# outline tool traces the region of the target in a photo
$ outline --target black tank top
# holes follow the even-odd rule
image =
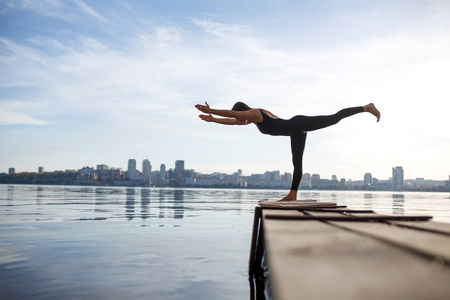
[[[281,118],[276,119],[272,118],[265,113],[261,110],[260,111],[263,117],[263,121],[261,122],[256,122],[257,127],[261,133],[266,134],[277,136],[282,135],[286,136],[290,135],[288,123],[288,120],[280,119]]]

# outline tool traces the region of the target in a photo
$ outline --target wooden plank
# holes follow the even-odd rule
[[[283,217],[290,216],[303,216],[304,214],[296,210],[286,210],[268,209],[263,209],[262,212],[263,217],[265,218],[267,215],[275,217],[279,216]]]
[[[337,208],[309,208],[304,210],[310,211],[314,211],[331,212],[338,212],[355,213],[374,213],[374,211],[372,210],[366,210],[360,209],[362,210],[356,209],[342,208],[337,206]]]
[[[281,204],[298,203],[317,203],[317,200],[309,199],[305,200],[287,201],[270,201],[267,199],[262,200],[258,201],[258,204],[264,203],[268,203]]]
[[[344,217],[347,216],[339,212],[331,212],[313,211],[308,211],[304,213],[306,214],[304,215],[308,215],[316,217]]]
[[[444,223],[431,221],[423,222],[414,222],[398,221],[394,221],[396,222],[392,222],[392,224],[405,227],[418,229],[423,230],[425,230],[438,233],[450,235],[450,223]]]
[[[409,249],[430,257],[440,257],[450,263],[450,237],[448,236],[411,229],[399,227],[381,223],[366,223],[330,222],[330,224],[356,232],[364,234],[392,244],[404,248]]]
[[[395,221],[393,220],[402,221],[429,220],[432,217],[428,216],[393,216],[381,215],[359,216],[355,216],[339,214],[335,214],[333,215],[326,215],[320,216],[306,215],[302,216],[288,215],[285,216],[281,215],[280,216],[274,215],[267,215],[266,219],[267,218],[276,219],[293,220],[291,221],[297,220],[301,220],[305,221],[309,220],[330,221],[346,221],[350,222],[373,221],[377,222],[386,221]]]
[[[363,217],[380,216],[393,216],[391,215],[382,214],[374,213],[358,213],[350,212],[346,214],[348,215],[358,217],[362,216]],[[398,216],[400,215],[396,215],[394,216]]]
[[[443,299],[447,300],[450,293],[450,273],[447,267],[445,270],[431,267],[431,260],[411,253],[374,239],[317,221],[293,222],[287,222],[283,220],[265,219],[263,227],[265,237],[271,284],[275,299],[279,300],[302,299],[368,299]]]
[[[323,202],[321,203],[288,203],[272,202],[266,201],[268,202],[263,202],[259,203],[261,207],[266,208],[287,209],[297,209],[313,207],[332,208],[336,207],[338,206],[334,203]]]

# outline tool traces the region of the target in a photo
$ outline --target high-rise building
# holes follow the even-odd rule
[[[152,169],[150,161],[148,159],[144,159],[142,165],[142,173],[144,180],[150,179],[151,177],[151,171]]]
[[[127,174],[129,179],[135,179],[137,178],[136,161],[135,159],[129,159],[128,164]]]
[[[303,188],[311,188],[311,175],[310,173],[307,173],[303,174],[300,184],[300,187]]]
[[[372,186],[372,174],[370,173],[365,173],[364,178],[364,186]]]
[[[284,178],[281,180],[284,180],[288,182],[291,182],[292,180],[292,174],[290,173],[285,172],[284,174]]]
[[[97,170],[100,171],[107,171],[109,169],[108,165],[104,164],[101,164],[97,165]]]
[[[274,171],[272,172],[273,174],[273,180],[275,181],[279,181],[281,180],[280,171]]]
[[[378,184],[379,180],[376,178],[372,178],[372,185],[374,188],[378,188]]]
[[[43,173],[44,171],[44,167],[38,167],[38,173]]]
[[[160,180],[162,183],[166,182],[167,178],[166,173],[166,168],[165,164],[161,164],[160,169]]]
[[[393,168],[393,175],[392,179],[393,187],[394,190],[402,189],[404,186],[404,172],[402,167],[400,166],[396,166],[398,167]]]
[[[185,163],[184,160],[177,160],[175,163],[175,172],[180,172],[180,173],[184,171],[184,167]]]
[[[14,174],[15,172],[15,168],[9,168],[8,173],[9,174]]]

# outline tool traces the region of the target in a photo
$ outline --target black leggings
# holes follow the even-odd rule
[[[351,116],[364,111],[363,107],[353,107],[351,108],[347,108],[340,111],[333,115],[323,116],[315,116],[311,117],[305,116],[296,116],[289,120],[289,126],[293,126],[298,133],[291,135],[291,147],[294,169],[291,190],[297,191],[303,174],[302,162],[306,139],[307,131],[312,131],[324,128],[335,124],[344,118]]]

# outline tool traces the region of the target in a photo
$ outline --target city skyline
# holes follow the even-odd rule
[[[173,168],[170,167],[166,169],[166,163],[161,163],[158,168],[154,168],[150,160],[147,158],[142,160],[142,169],[137,168],[137,159],[128,159],[127,169],[119,166],[110,166],[107,164],[95,164],[95,167],[85,166],[83,168],[91,168],[95,170],[106,170],[110,169],[114,170],[119,169],[127,173],[131,179],[135,178],[139,175],[143,176],[148,179],[151,173],[172,170],[181,172],[182,171],[187,170],[204,175],[215,174],[225,174],[229,175],[238,173],[242,176],[246,177],[254,175],[263,174],[270,172],[278,172],[279,175],[284,174],[288,174],[292,177],[292,172],[281,170],[265,170],[259,173],[247,173],[241,168],[228,173],[220,170],[216,170],[209,173],[200,172],[195,168],[185,168],[185,160],[175,160],[174,163]],[[392,180],[395,187],[401,186],[400,182],[403,182],[409,180],[422,180],[445,181],[450,180],[450,174],[445,178],[438,179],[428,178],[422,176],[416,177],[408,177],[404,175],[405,170],[404,170],[403,166],[391,167],[391,176],[386,178],[375,176],[370,172],[366,172],[357,177],[354,178],[333,174],[329,177],[323,176],[316,172],[304,172],[303,175],[313,176],[318,175],[320,179],[328,179],[340,181],[343,179],[346,181],[362,182],[371,184],[374,179],[383,181]],[[36,173],[48,172],[50,172],[43,166],[38,166]],[[73,169],[58,169],[52,171],[78,171],[82,169],[80,167]],[[14,167],[9,167],[7,172],[0,172],[0,174],[11,174],[11,169],[14,169],[13,173],[17,173]],[[24,173],[35,173],[32,171],[24,171]]]
[[[63,0],[41,1],[0,1],[0,171],[14,166],[17,172],[33,170],[41,165],[50,170],[75,168],[84,164],[94,165],[99,161],[108,161],[112,165],[121,165],[130,156],[138,158],[154,157],[167,162],[182,156],[204,174],[218,169],[229,173],[241,168],[248,173],[260,173],[266,170],[292,170],[289,138],[262,135],[254,126],[221,126],[200,121],[194,105],[206,101],[214,108],[230,109],[236,101],[246,102],[250,107],[265,108],[283,119],[296,115],[317,115],[332,114],[343,108],[375,103],[382,113],[379,124],[370,114],[360,114],[329,128],[308,133],[304,158],[304,171],[313,171],[329,178],[336,173],[354,179],[370,171],[377,178],[389,178],[392,166],[402,165],[412,178],[423,177],[437,180],[448,176],[450,163],[450,146],[448,118],[450,91],[446,80],[450,75],[450,2],[445,0],[425,1],[416,0],[342,1],[277,1],[255,0],[125,1]]]

